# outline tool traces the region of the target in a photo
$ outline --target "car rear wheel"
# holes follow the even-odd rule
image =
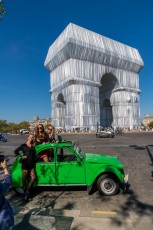
[[[117,193],[119,190],[119,184],[117,180],[113,175],[107,174],[103,174],[102,177],[101,175],[97,181],[97,186],[100,193],[107,196],[111,196],[117,194]]]

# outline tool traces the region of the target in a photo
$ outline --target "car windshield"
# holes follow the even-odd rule
[[[74,149],[80,157],[82,160],[84,156],[83,152],[82,152],[80,147],[76,144],[73,145]]]

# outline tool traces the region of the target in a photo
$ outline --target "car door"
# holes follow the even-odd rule
[[[39,153],[37,157],[36,169],[37,179],[37,185],[53,185],[57,184],[57,180],[55,168],[55,163],[54,150],[55,149],[51,148],[46,150],[43,152],[48,154],[50,162],[43,162],[43,159],[42,159],[38,156],[41,155],[42,152]]]
[[[85,174],[84,165],[82,161],[80,161],[80,160],[71,147],[65,147],[61,148],[59,147],[55,150],[57,150],[57,163],[56,167],[57,173],[57,180],[59,185],[81,185],[85,184]]]

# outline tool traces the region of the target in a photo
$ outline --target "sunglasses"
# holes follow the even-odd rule
[[[48,128],[48,130],[52,131],[52,129]]]
[[[38,129],[42,129],[44,127],[38,127]]]

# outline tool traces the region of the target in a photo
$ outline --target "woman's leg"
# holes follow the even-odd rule
[[[28,174],[28,170],[24,169],[22,169],[22,185],[25,192],[26,190],[26,182]]]
[[[33,167],[30,171],[30,181],[28,187],[27,191],[28,189],[28,192],[31,188],[33,183],[36,179],[36,175],[35,170]]]
[[[45,162],[49,162],[49,159],[47,155],[43,157],[43,161]]]
[[[49,161],[48,154],[46,150],[45,150],[43,151],[39,154],[39,155],[41,159],[45,162],[48,162]]]

